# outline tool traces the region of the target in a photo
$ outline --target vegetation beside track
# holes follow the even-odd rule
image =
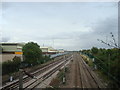
[[[104,49],[101,48],[99,49],[96,47],[91,48],[93,49],[84,50],[80,51],[82,54],[88,56],[90,58],[94,58],[94,66],[95,64],[98,71],[99,69],[101,76],[102,74],[102,77],[106,79],[107,81],[108,79],[108,83],[107,87],[111,88],[109,87],[115,88],[117,87],[118,89],[120,82],[119,83],[120,79],[120,73],[119,75],[120,71],[120,64],[119,66],[120,60],[119,61],[120,57],[120,49],[117,48],[107,49],[102,48]],[[84,56],[83,58],[85,58]],[[85,60],[86,62],[86,59]]]
[[[54,89],[59,88],[61,88],[59,86],[67,84],[66,83],[66,81],[64,83],[63,80],[64,76],[66,80],[66,75],[68,72],[69,74],[69,68],[67,67],[66,66],[64,70],[64,68],[60,70],[59,71],[59,72],[56,77],[57,78],[55,78],[51,81],[50,86],[52,86]]]
[[[80,54],[82,55],[81,56],[86,63],[91,67],[93,68],[94,65],[92,59],[85,55]]]

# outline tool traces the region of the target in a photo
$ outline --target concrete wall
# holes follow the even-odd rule
[[[1,59],[0,62],[4,62],[8,60],[11,60],[16,56],[22,57],[22,55],[10,54],[0,54],[0,57],[2,57],[2,61]]]

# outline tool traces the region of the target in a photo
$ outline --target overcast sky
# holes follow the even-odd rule
[[[108,47],[96,40],[101,39],[106,41],[111,40],[110,35],[110,31],[111,33],[112,31],[115,36],[115,37],[117,41],[118,33],[118,6],[117,2],[106,2],[102,3],[98,2],[84,2],[86,3],[81,2],[77,3],[78,2],[71,3],[73,2],[60,2],[62,3],[55,2],[57,3],[49,2],[44,3],[42,2],[18,2],[14,3],[10,2],[2,3],[2,24],[2,28],[0,32],[2,32],[2,42],[27,42],[32,41],[36,42],[41,46],[51,46],[57,49],[61,49],[62,48],[66,50],[74,50],[87,49],[93,47],[93,46],[98,47]]]

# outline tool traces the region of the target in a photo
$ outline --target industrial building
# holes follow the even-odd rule
[[[2,52],[0,55],[2,57],[2,61],[0,62],[8,61],[6,60],[11,60],[16,56],[20,57],[21,59],[22,57],[23,52],[22,54],[22,47],[26,44],[22,43],[2,43],[0,44]]]
[[[64,53],[66,51],[63,49],[58,49],[59,54],[60,53]]]
[[[9,54],[7,53],[12,54],[22,54],[22,47],[25,45],[22,43],[3,43],[1,44],[2,50],[3,55],[4,54]]]
[[[40,47],[40,49],[41,49],[43,54],[48,55],[55,54],[59,53],[57,52],[59,51],[51,47]]]
[[[22,58],[22,53],[23,55],[22,48],[25,44],[26,43],[1,43],[0,46],[0,50],[3,52],[0,53],[0,57],[2,57],[2,60],[0,62],[3,62],[8,60],[12,60],[15,56],[17,56],[21,58]],[[40,47],[40,48],[42,51],[43,55],[51,55],[61,53],[65,52],[63,51],[65,50],[61,49],[58,50],[51,47]]]

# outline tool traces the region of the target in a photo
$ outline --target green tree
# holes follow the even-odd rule
[[[39,45],[36,43],[32,42],[28,42],[25,46],[24,44],[22,51],[23,49],[24,61],[30,65],[33,64],[31,65],[35,65],[39,63],[42,58],[42,52]]]
[[[15,71],[18,71],[21,63],[21,59],[22,58],[15,56],[12,61],[13,65],[15,69]]]
[[[97,47],[93,47],[91,50],[93,54],[97,54],[98,52],[98,48]]]
[[[13,59],[14,60],[9,60],[2,63],[2,73],[3,75],[12,73],[19,70],[19,68],[21,61],[20,57],[15,56]],[[8,67],[9,67],[9,68],[8,69]]]

